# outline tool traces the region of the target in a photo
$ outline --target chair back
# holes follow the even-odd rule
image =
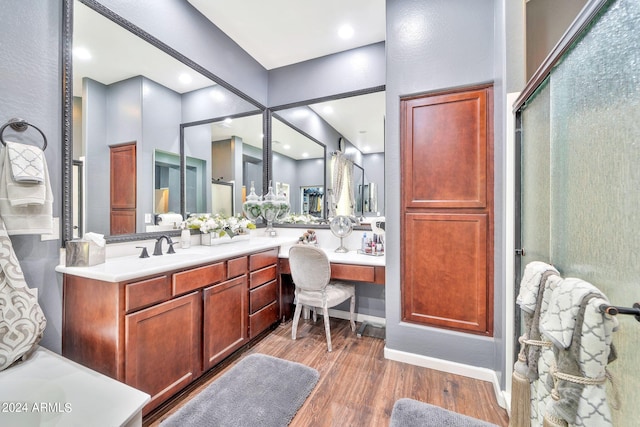
[[[330,281],[331,269],[327,256],[323,250],[314,246],[300,244],[296,244],[289,249],[289,262],[292,278],[295,285],[301,289],[311,291],[324,289]]]

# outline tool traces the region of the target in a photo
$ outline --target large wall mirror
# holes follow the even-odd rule
[[[230,117],[261,113],[258,108],[131,31],[77,0],[66,5],[73,8],[73,31],[71,44],[65,43],[67,51],[73,45],[72,66],[72,127],[66,145],[72,141],[73,181],[72,194],[65,203],[74,205],[65,209],[65,227],[64,238],[80,237],[88,231],[103,234],[111,241],[145,238],[145,233],[171,229],[173,222],[158,226],[159,218],[180,218],[187,212],[212,211],[212,192],[219,189],[219,195],[228,194],[229,212],[238,212],[237,201],[241,199],[241,185],[229,191],[230,174],[215,171],[213,162],[211,142],[226,136],[214,133],[215,129],[226,129]],[[190,142],[183,147],[181,137],[182,124],[209,120],[212,116],[228,121],[209,126],[211,139],[200,147],[195,143],[197,129],[189,127]],[[258,114],[256,129],[248,139],[261,150],[262,115]],[[213,179],[224,181],[214,186]]]
[[[286,135],[286,125],[290,126],[288,132],[293,132],[291,139],[302,148],[313,145],[324,146],[323,168],[325,176],[323,196],[324,200],[322,217],[326,218],[332,214],[331,204],[337,204],[341,201],[334,200],[335,188],[333,169],[334,159],[339,150],[352,164],[352,179],[348,188],[341,196],[341,200],[345,201],[347,191],[351,192],[353,196],[348,213],[366,222],[368,217],[384,215],[384,133],[385,91],[379,91],[351,96],[279,110],[274,112],[272,144],[274,163],[273,180],[280,183],[278,175],[282,171],[276,166],[284,140],[280,141],[281,135]],[[307,162],[304,174],[316,170]],[[292,209],[296,212],[301,212],[297,205],[292,203]],[[299,184],[292,192],[298,193],[303,185]]]

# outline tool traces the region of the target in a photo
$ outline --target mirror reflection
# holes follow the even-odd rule
[[[356,216],[365,221],[367,217],[384,216],[384,126],[385,92],[381,91],[312,104],[307,107],[278,111],[278,115],[283,117],[289,122],[326,146],[326,155],[325,208],[327,217],[337,214],[338,204],[343,215]],[[342,154],[346,162],[343,167],[348,165],[351,179],[337,182],[339,176],[334,169],[337,153]],[[339,194],[336,185],[347,185]],[[278,169],[274,167],[274,181]],[[275,135],[275,119],[273,140],[277,139]],[[335,199],[340,195],[340,200]]]
[[[283,194],[290,205],[289,217],[283,222],[303,222],[305,216],[310,221],[326,218],[325,169],[326,147],[310,138],[280,119],[275,116],[272,121],[273,180],[273,189],[276,194]],[[298,114],[303,114],[307,107],[303,107]]]
[[[180,180],[180,124],[187,122],[257,110],[253,106],[134,34],[79,2],[74,1],[73,53],[73,146],[74,168],[85,173],[74,181],[74,238],[88,231],[110,236],[171,229],[181,219]],[[186,210],[194,212],[209,211],[211,204],[211,146],[206,144],[203,152],[192,146],[185,158],[185,192],[191,196],[186,202]],[[165,220],[158,228],[159,219]]]
[[[262,114],[254,114],[248,116],[227,118],[193,126],[185,126],[184,133],[183,150],[187,160],[185,203],[186,216],[195,213],[219,213],[228,216],[242,212],[242,206],[253,182],[258,193],[262,192],[263,156]],[[203,188],[189,184],[191,174],[197,173],[190,166],[189,159],[197,158],[203,160],[204,170]]]

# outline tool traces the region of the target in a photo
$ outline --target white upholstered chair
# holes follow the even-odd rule
[[[350,319],[351,329],[355,331],[354,313],[355,307],[355,285],[338,282],[330,281],[331,269],[327,256],[323,250],[311,245],[298,244],[291,247],[289,253],[289,261],[292,278],[295,285],[295,310],[292,327],[292,339],[296,339],[297,328],[301,312],[303,306],[321,308],[323,312],[325,331],[327,341],[328,351],[332,351],[328,308],[334,307],[350,298]]]

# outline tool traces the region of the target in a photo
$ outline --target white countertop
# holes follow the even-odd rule
[[[176,246],[175,254],[166,254],[144,258],[132,255],[119,257],[107,258],[105,263],[89,267],[67,267],[61,264],[55,268],[57,272],[99,280],[111,282],[119,282],[160,273],[176,269],[194,266],[215,261],[244,255],[249,253],[276,247],[293,244],[295,239],[288,237],[263,237],[253,236],[248,240],[243,240],[236,242],[212,246],[206,246],[196,245],[184,250]]]
[[[149,395],[143,392],[91,370],[42,347],[38,347],[28,360],[0,372],[0,425],[11,426],[117,426],[139,424],[142,418],[141,413],[143,407],[150,399]]]
[[[336,253],[334,248],[321,247],[327,255],[330,262],[334,263],[349,264],[373,266],[385,266],[385,256],[375,256],[358,253],[357,250],[351,250],[345,253]],[[280,258],[288,258],[288,254],[289,250],[292,245],[285,245],[281,247],[279,255]]]

